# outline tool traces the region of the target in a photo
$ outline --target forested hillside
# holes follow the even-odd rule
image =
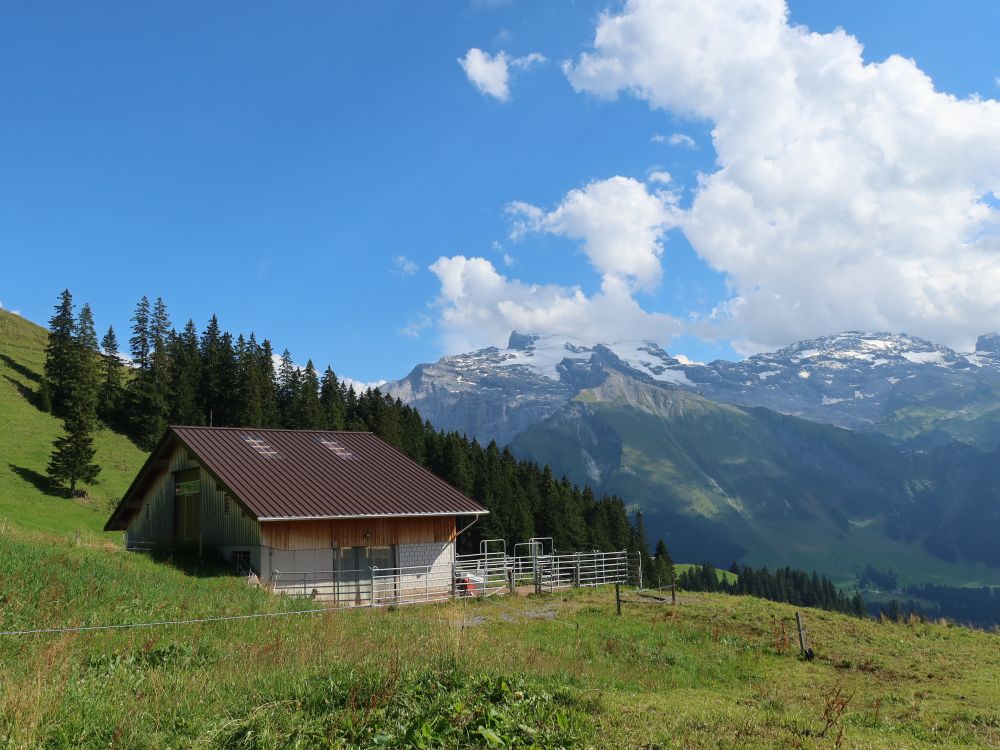
[[[565,550],[624,549],[643,552],[648,566],[656,564],[648,551],[640,513],[630,516],[622,500],[614,496],[595,497],[592,491],[554,476],[548,468],[518,459],[492,442],[485,447],[458,434],[437,431],[412,408],[373,389],[358,393],[327,366],[320,375],[312,360],[299,367],[288,350],[276,359],[269,340],[225,331],[214,315],[201,333],[190,319],[179,331],[172,325],[164,300],[141,299],[132,318],[128,359],[118,356],[117,333],[109,328],[98,346],[92,310],[84,304],[78,315],[68,290],[59,299],[46,341],[44,330],[33,330],[36,351],[46,347],[44,377],[36,376],[31,397],[39,407],[63,418],[67,437],[82,427],[76,452],[91,456],[82,463],[99,471],[82,484],[99,487],[106,467],[93,461],[94,449],[86,447],[87,435],[105,424],[128,435],[139,447],[149,450],[169,424],[328,430],[370,430],[490,509],[491,513],[462,536],[462,544],[475,549],[482,538],[504,538],[511,544],[537,536],[552,537],[556,548]]]

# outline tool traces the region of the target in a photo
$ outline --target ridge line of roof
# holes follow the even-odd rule
[[[234,431],[279,432],[302,433],[339,434],[353,434],[374,435],[375,433],[369,430],[329,430],[307,429],[283,428],[254,427],[214,426],[196,425],[169,425],[168,429],[174,430],[178,429],[208,431]]]

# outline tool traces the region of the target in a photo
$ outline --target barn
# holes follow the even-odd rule
[[[427,572],[453,564],[459,519],[465,524],[489,511],[371,433],[170,426],[105,524],[105,531],[124,530],[128,548],[197,552],[199,556],[216,555],[254,573],[278,590],[327,595],[355,604],[375,597],[372,570],[393,570],[396,595],[409,577],[428,587]],[[438,585],[452,587],[452,582],[437,581]]]

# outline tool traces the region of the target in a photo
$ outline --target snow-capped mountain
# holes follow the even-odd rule
[[[418,365],[406,378],[384,385],[382,390],[414,406],[437,427],[461,432],[484,441],[495,439],[503,445],[527,427],[545,418],[570,400],[583,388],[598,386],[612,369],[670,384],[687,383],[680,363],[654,344],[638,342],[611,345],[588,345],[572,337],[544,337],[513,332],[506,348],[492,347],[469,353],[445,357],[435,363]]]
[[[384,390],[417,407],[434,425],[486,440],[495,439],[503,445],[530,425],[545,418],[580,392],[603,382],[611,371],[670,388],[691,389],[710,399],[749,406],[763,406],[779,412],[851,428],[879,429],[906,438],[939,419],[964,427],[1000,407],[1000,335],[993,333],[979,337],[975,353],[962,354],[924,339],[903,334],[850,332],[799,342],[774,352],[759,354],[737,362],[721,360],[702,365],[679,360],[652,342],[632,341],[592,344],[567,336],[540,336],[513,332],[506,348],[493,347],[417,366],[407,377],[386,385]],[[914,425],[913,415],[918,410],[923,422]]]
[[[740,362],[716,361],[704,366],[685,368],[686,375],[705,396],[724,401],[768,408],[842,426],[858,428],[876,425],[916,403],[935,408],[945,404],[958,415],[978,405],[983,396],[991,405],[997,402],[992,390],[1000,385],[1000,352],[994,348],[1000,341],[995,333],[980,337],[978,351],[964,355],[932,342],[904,334],[848,332],[801,342],[771,353],[758,354]]]

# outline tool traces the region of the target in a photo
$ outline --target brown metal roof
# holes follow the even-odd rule
[[[288,520],[390,516],[479,515],[488,510],[371,433],[199,427],[170,427],[160,444],[159,451],[172,443],[171,434],[191,451],[203,465],[260,520]]]

